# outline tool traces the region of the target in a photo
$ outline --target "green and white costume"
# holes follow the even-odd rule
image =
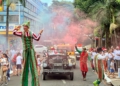
[[[38,37],[33,33],[31,31],[27,32],[17,32],[17,30],[14,30],[13,33],[14,35],[19,36],[22,38],[23,46],[23,59],[24,65],[22,74],[21,79],[21,86],[28,86],[28,80],[29,68],[30,68],[32,76],[31,86],[40,86],[39,79],[37,71],[37,61],[35,56],[35,52],[33,46],[33,39],[37,40],[37,42],[40,38],[40,33]],[[27,23],[25,24],[29,26],[29,23]]]
[[[105,56],[102,56],[102,55],[98,53],[95,57],[94,60],[95,68],[98,78],[98,79],[93,82],[94,86],[99,86],[99,85],[104,78],[104,71],[103,64],[103,60]]]

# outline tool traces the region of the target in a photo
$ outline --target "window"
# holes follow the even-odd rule
[[[33,12],[36,12],[36,8],[37,7],[33,6]]]
[[[26,16],[25,18],[24,16],[24,22],[28,21],[27,20]]]
[[[3,22],[4,20],[4,16],[2,15],[0,15],[0,22]]]
[[[32,12],[34,10],[34,6],[32,4]]]
[[[19,21],[19,16],[17,15],[10,15],[9,18],[10,23],[11,22],[15,22],[15,23]]]
[[[28,7],[28,1],[26,1],[26,7]]]
[[[18,4],[18,1],[15,1],[15,4]]]

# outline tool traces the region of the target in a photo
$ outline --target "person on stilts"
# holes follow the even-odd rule
[[[13,31],[13,34],[22,38],[23,46],[23,70],[21,80],[21,86],[28,86],[28,80],[29,68],[30,68],[32,76],[31,86],[40,86],[38,75],[37,68],[37,61],[35,56],[35,52],[33,46],[33,39],[37,41],[39,41],[40,38],[43,31],[44,30],[41,30],[38,36],[37,36],[29,30],[30,26],[30,22],[27,22],[23,24],[23,27],[24,31],[22,32],[17,31],[20,30],[21,26],[17,26]]]

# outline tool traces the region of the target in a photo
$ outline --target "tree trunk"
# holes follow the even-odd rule
[[[110,48],[111,46],[111,38],[109,37],[110,35],[109,26],[111,25],[107,24],[109,25],[103,25],[105,26],[105,30],[106,38],[105,37],[106,41],[106,48]]]
[[[9,31],[9,6],[7,6],[6,19],[6,49],[8,49],[8,39],[9,35],[8,37]]]
[[[99,45],[100,43],[99,47],[103,47],[102,44],[102,39],[103,35],[102,37],[103,32],[101,28],[100,30],[100,40]]]
[[[117,46],[117,39],[116,30],[114,30],[114,34],[115,40],[115,46]]]

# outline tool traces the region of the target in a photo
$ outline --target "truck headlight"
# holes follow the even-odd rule
[[[47,63],[43,63],[43,66],[44,68],[47,67]]]
[[[68,66],[71,67],[72,67],[72,63],[69,63]]]

